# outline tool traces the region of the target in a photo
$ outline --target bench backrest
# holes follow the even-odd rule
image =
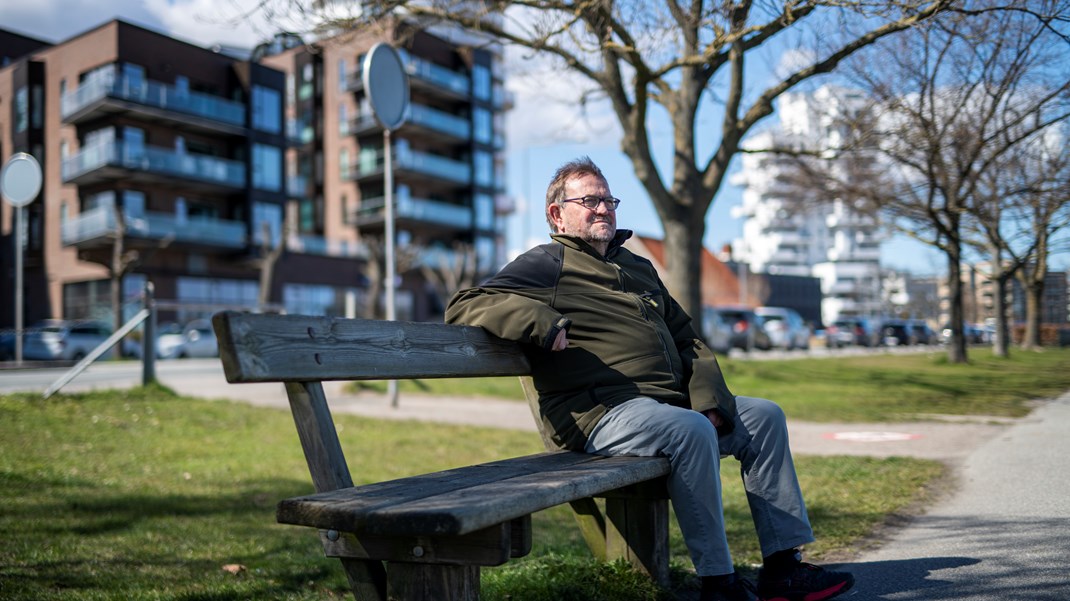
[[[497,339],[478,327],[441,324],[286,315],[255,314],[226,311],[212,317],[226,377],[230,383],[273,382],[307,382],[341,380],[375,380],[524,375],[531,373],[529,363],[517,343]]]

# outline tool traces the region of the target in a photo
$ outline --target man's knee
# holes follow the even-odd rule
[[[776,403],[767,399],[752,397],[737,397],[737,409],[744,421],[756,425],[761,425],[767,427],[777,428],[786,426],[786,416],[781,407]]]

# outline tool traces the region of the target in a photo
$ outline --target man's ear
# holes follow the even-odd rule
[[[561,213],[562,207],[555,203],[547,206],[547,213],[549,217],[551,222],[555,224],[557,230],[560,231],[561,229],[560,225],[561,217]]]

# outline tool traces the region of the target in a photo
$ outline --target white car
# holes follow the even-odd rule
[[[30,328],[25,335],[24,341],[23,358],[33,360],[58,360],[79,361],[108,339],[111,334],[111,328],[105,323],[94,321],[45,320]],[[110,350],[102,356],[110,356]]]
[[[809,349],[811,332],[796,310],[782,307],[758,307],[753,311],[763,319],[763,326],[774,347],[790,350],[796,348]]]
[[[160,359],[189,358],[201,358],[218,356],[218,347],[216,338],[210,322],[204,319],[190,321],[185,327],[173,322],[161,324],[157,327],[156,350],[156,356]],[[131,355],[141,358],[141,343],[133,343],[129,348]]]

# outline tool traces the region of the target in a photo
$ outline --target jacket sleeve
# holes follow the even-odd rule
[[[736,404],[735,397],[729,389],[714,352],[710,349],[693,328],[691,318],[663,287],[663,293],[669,300],[666,310],[666,321],[671,331],[680,356],[684,364],[685,375],[688,383],[688,392],[692,408],[700,413],[715,409],[722,419],[722,426],[717,430],[724,435],[733,429],[736,415]]]
[[[529,344],[549,350],[561,330],[570,327],[571,321],[553,308],[552,303],[560,261],[540,247],[519,257],[482,285],[457,292],[448,303],[444,319],[448,323],[478,326],[500,338]]]

